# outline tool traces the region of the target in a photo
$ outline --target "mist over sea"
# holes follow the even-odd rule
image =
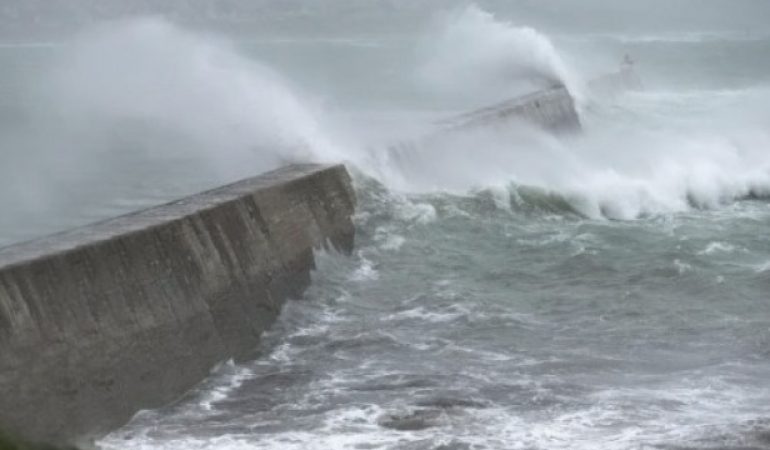
[[[142,413],[99,443],[106,449],[304,449],[770,449],[770,16],[770,3],[764,0],[540,1],[274,0],[144,0],[0,0],[0,247],[154,205],[293,162],[346,163],[354,178],[358,199],[357,248],[352,258],[320,252],[311,290],[286,306],[278,324],[264,338],[258,359],[244,363],[223,362],[205,382],[174,405]],[[575,97],[583,126],[580,134],[555,136],[524,124],[443,133],[442,121],[454,115],[554,85],[563,83]],[[590,80],[618,69],[628,54],[644,89],[610,93],[592,88]]]

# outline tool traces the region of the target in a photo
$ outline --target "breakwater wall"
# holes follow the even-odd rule
[[[532,124],[550,132],[572,132],[581,130],[581,125],[574,99],[564,86],[558,86],[540,91],[524,96],[508,100],[491,106],[460,115],[445,121],[446,126],[452,129],[485,126],[498,126],[511,121],[520,121]]]
[[[37,440],[77,443],[100,435],[126,422],[140,409],[155,408],[173,401],[207,376],[214,364],[230,358],[243,359],[255,352],[261,333],[273,322],[286,298],[300,295],[309,284],[314,261],[313,249],[329,245],[345,253],[353,250],[354,230],[351,218],[355,204],[350,178],[343,166],[300,165],[288,167],[172,203],[0,250],[0,428]]]

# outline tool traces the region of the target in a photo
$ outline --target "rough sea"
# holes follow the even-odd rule
[[[770,8],[770,3],[752,0],[619,2],[518,1],[442,2],[372,1],[214,2],[178,2],[168,11],[127,0],[106,5],[139,5],[98,17],[81,2],[82,20],[27,35],[15,29],[0,41],[0,246],[154,205],[292,162],[346,163],[354,178],[358,200],[356,249],[352,257],[319,251],[311,289],[288,304],[252,362],[223,362],[206,381],[172,406],[140,414],[98,443],[106,450],[561,449],[770,449]],[[582,133],[555,136],[523,124],[446,132],[442,119],[540,89],[555,82],[566,84],[575,97],[583,126]],[[633,59],[642,89],[620,91],[591,88],[590,80],[617,70],[626,54]],[[8,1],[6,17],[39,17]]]

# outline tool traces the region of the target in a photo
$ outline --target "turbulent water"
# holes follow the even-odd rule
[[[82,29],[72,39],[13,39],[0,47],[1,246],[149,205],[294,161],[347,162],[354,176],[358,199],[356,251],[352,258],[320,253],[312,287],[302,299],[291,301],[252,362],[221,364],[206,381],[172,407],[139,413],[132,422],[100,442],[106,449],[681,449],[770,448],[770,127],[770,31],[758,2],[681,2],[661,3],[657,11],[616,5],[602,21],[573,5],[574,21],[558,15],[565,2],[486,2],[482,5],[413,7],[398,1],[375,3],[354,19],[308,5],[285,32],[255,20],[252,30],[241,23],[237,37],[156,17],[127,18]],[[557,83],[565,83],[577,98],[584,129],[579,135],[556,137],[523,125],[442,133],[440,121],[457,113]],[[616,70],[625,53],[633,56],[644,90],[603,94],[589,88],[589,79]]]

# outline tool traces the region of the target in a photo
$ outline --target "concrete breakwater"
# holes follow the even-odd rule
[[[580,119],[572,96],[564,86],[557,86],[552,88],[502,102],[494,105],[457,116],[445,122],[450,128],[462,128],[500,125],[512,120],[517,120],[533,124],[549,132],[573,132],[581,129]]]
[[[456,133],[463,133],[469,131],[496,129],[503,129],[523,123],[557,135],[576,133],[580,131],[582,127],[574,99],[564,86],[555,87],[508,100],[494,105],[455,116],[438,122],[439,128],[428,135],[391,144],[388,148],[388,157],[404,173],[409,174],[413,167],[424,167],[427,161],[441,156],[424,156],[422,148],[440,148],[448,137],[452,137]]]
[[[299,296],[310,283],[314,248],[330,245],[343,252],[351,252],[354,238],[353,215],[355,200],[349,175],[343,166],[295,165],[168,204],[0,250],[0,427],[33,439],[71,443],[95,437],[128,421],[139,409],[158,407],[173,401],[207,376],[214,364],[230,358],[241,359],[254,353],[261,334],[274,320],[287,297]]]

